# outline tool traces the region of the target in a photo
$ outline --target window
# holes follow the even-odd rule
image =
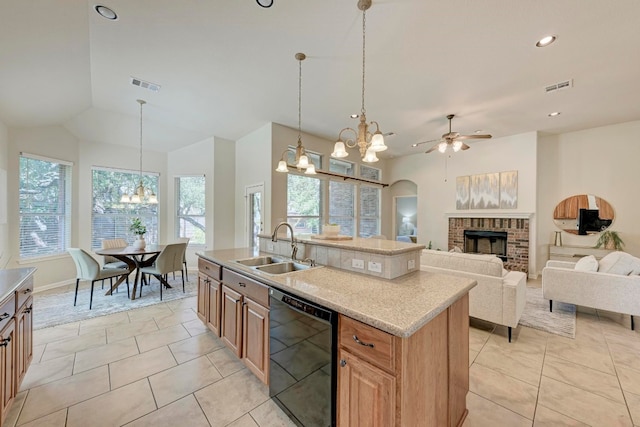
[[[368,237],[380,234],[380,200],[381,192],[379,188],[366,185],[360,185],[360,207],[359,230],[359,237]]]
[[[176,198],[176,211],[177,215],[176,222],[176,237],[181,238],[190,238],[190,244],[205,245],[205,176],[184,176],[175,178]]]
[[[360,165],[360,177],[366,179],[378,181],[382,180],[381,179],[381,173],[380,169],[375,168],[363,165]]]
[[[340,234],[354,236],[355,204],[355,194],[356,186],[351,183],[340,181],[329,181],[329,223],[340,225]]]
[[[65,253],[70,244],[71,226],[71,175],[72,164],[64,161],[43,158],[22,153],[19,160],[20,177],[19,188],[20,232],[20,258],[24,259],[55,255]]]
[[[149,243],[158,243],[158,204],[134,203],[121,203],[121,196],[128,193],[137,186],[140,179],[140,173],[136,171],[129,171],[95,167],[92,170],[92,248],[97,249],[101,247],[103,239],[125,238],[131,245],[136,237],[128,230],[133,218],[139,217],[147,229],[145,240]],[[158,174],[143,173],[142,177],[143,185],[158,194]]]
[[[322,207],[321,206],[322,199],[321,180],[317,178],[289,173],[287,176],[288,181],[287,186],[287,221],[292,225],[295,234],[318,234],[320,229]]]

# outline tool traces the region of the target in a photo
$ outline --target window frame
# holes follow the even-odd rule
[[[18,205],[19,223],[19,236],[18,240],[19,252],[19,261],[27,261],[31,262],[40,259],[56,257],[66,254],[67,250],[71,245],[71,238],[72,228],[71,221],[73,213],[72,209],[73,197],[72,193],[73,173],[73,163],[68,161],[22,152],[19,153],[18,178],[18,187],[19,201]],[[22,187],[23,159],[28,162],[31,161],[46,162],[54,165],[58,165],[58,174],[57,181],[63,180],[58,186],[58,192],[56,200],[57,209],[48,210],[47,212],[23,212],[22,195],[23,191]],[[60,219],[57,220],[58,228],[54,233],[58,234],[58,241],[59,245],[54,251],[47,253],[35,253],[31,255],[26,254],[28,248],[23,246],[23,241],[22,236],[24,232],[23,225],[23,217],[44,216],[48,216],[53,215]],[[62,192],[63,200],[60,199],[60,192]]]
[[[185,238],[189,238],[189,246],[198,247],[202,247],[206,246],[206,176],[203,174],[198,174],[196,175],[178,175],[174,177],[174,182],[175,196],[174,201],[175,203],[174,208],[175,218],[174,236],[176,239]],[[203,180],[202,185],[204,201],[203,206],[203,213],[200,215],[180,215],[181,179],[184,178],[200,178]],[[202,244],[194,241],[193,236],[182,235],[182,229],[180,221],[182,217],[200,218],[203,220],[197,222],[202,225],[204,229],[202,230],[203,238]]]

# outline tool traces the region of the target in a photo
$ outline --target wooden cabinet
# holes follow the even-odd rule
[[[269,310],[246,296],[243,304],[242,329],[242,351],[244,363],[263,383],[268,384],[269,376]]]
[[[0,287],[4,289],[10,289],[10,292],[0,297],[0,427],[3,425],[8,411],[17,393],[33,357],[32,323],[33,297],[32,298],[34,268],[23,268],[19,269],[0,270]]]
[[[199,267],[198,280],[197,314],[200,319],[218,336],[220,336],[220,318],[221,312],[220,308],[221,302],[221,285],[220,281],[222,268],[218,265],[209,261],[200,258],[198,262]]]
[[[221,309],[222,313],[221,320],[221,340],[239,357],[241,357],[242,331],[242,295],[223,284],[222,289],[222,298]]]
[[[396,337],[342,315],[339,317],[338,338],[339,352],[338,381],[338,420],[340,426],[364,425],[371,426],[461,426],[466,416],[466,396],[469,387],[468,368],[468,295],[466,295],[434,318],[409,337],[405,338]]]
[[[567,246],[569,245],[561,246],[549,245],[549,259],[561,261],[576,262],[581,258],[585,256],[592,255],[598,260],[613,251],[608,249],[580,246]]]

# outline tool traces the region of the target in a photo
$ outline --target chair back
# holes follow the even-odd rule
[[[98,277],[100,270],[100,265],[89,253],[82,249],[78,248],[68,248],[68,251],[72,257],[76,266],[77,272],[76,278],[82,280],[94,280]]]
[[[176,243],[184,243],[186,244],[185,249],[185,257],[183,258],[183,262],[186,262],[186,246],[187,248],[190,240],[190,238],[186,237],[176,238]]]
[[[187,243],[175,243],[173,244],[168,244],[158,256],[155,262],[155,267],[161,274],[165,274],[176,271],[181,271],[186,250]]]
[[[128,246],[126,240],[121,238],[116,239],[105,239],[101,241],[102,249],[120,248],[124,248]],[[120,262],[117,258],[110,256],[103,256],[104,260],[104,264]]]

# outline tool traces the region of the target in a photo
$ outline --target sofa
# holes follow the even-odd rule
[[[543,297],[549,300],[550,310],[553,311],[553,300],[587,307],[631,315],[631,328],[634,329],[634,316],[640,315],[640,259],[620,251],[610,253],[598,261],[592,256],[585,257],[576,262],[554,261],[549,259],[542,271],[542,279]]]
[[[421,255],[421,270],[426,271],[475,279],[478,285],[469,291],[469,316],[508,327],[508,338],[511,343],[512,328],[516,327],[523,312],[526,302],[526,273],[505,270],[501,259],[493,255],[485,255],[438,251],[425,249]]]

